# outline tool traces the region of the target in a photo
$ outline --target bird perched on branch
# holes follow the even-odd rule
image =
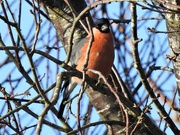
[[[93,37],[94,39],[91,45],[90,52],[88,57],[88,61],[87,68],[95,70],[101,72],[102,75],[106,78],[109,76],[114,59],[114,48],[113,37],[109,26],[110,26],[109,20],[105,18],[101,18],[96,21],[94,26],[92,29]],[[87,56],[86,58],[88,47],[90,43],[91,35],[89,34],[77,44],[73,46],[69,64],[71,65],[75,65],[77,70],[83,72],[83,68],[86,61]],[[76,86],[76,85],[81,83],[80,79],[76,77],[71,77],[68,81],[68,83],[65,83],[64,90],[63,99],[60,105],[59,111],[58,114],[58,118],[62,117],[65,106],[64,102],[68,100],[70,94]],[[88,71],[85,73],[91,78],[98,80],[98,75],[92,72]]]

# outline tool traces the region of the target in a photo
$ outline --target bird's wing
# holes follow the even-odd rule
[[[89,40],[89,38],[85,37],[87,38],[83,38],[82,41],[81,39],[79,43],[73,46],[71,55],[70,60],[70,65],[77,65],[79,59],[81,54],[80,55],[81,49]]]

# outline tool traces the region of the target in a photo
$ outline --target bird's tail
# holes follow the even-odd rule
[[[62,118],[63,113],[65,108],[65,104],[66,106],[65,101],[69,100],[67,99],[69,98],[63,98],[59,108],[58,117],[58,118]]]
[[[64,110],[66,105],[65,102],[68,100],[71,93],[75,87],[76,87],[77,83],[70,81],[72,80],[67,80],[66,82],[65,80],[64,86],[63,84],[62,90],[64,90],[63,97],[62,101],[60,105],[58,114],[58,118],[62,118]]]

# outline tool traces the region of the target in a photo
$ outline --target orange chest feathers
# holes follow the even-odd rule
[[[93,30],[96,31],[92,34],[94,34],[94,40],[90,49],[90,53],[88,59],[89,57],[88,64],[87,68],[99,71],[107,78],[111,70],[112,64],[113,66],[114,56],[114,49],[113,38],[111,33],[102,33],[98,30]],[[89,41],[87,41],[85,45],[81,48],[80,53],[81,54],[78,61],[76,69],[80,71],[83,71],[83,67],[85,62],[87,53],[87,49],[89,45]],[[87,72],[88,76],[94,79],[97,79],[98,77],[97,75],[91,72]]]

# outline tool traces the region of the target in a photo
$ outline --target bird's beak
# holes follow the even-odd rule
[[[102,31],[106,31],[108,28],[109,30],[109,28],[108,24],[104,24],[106,25],[102,25],[101,29]]]

